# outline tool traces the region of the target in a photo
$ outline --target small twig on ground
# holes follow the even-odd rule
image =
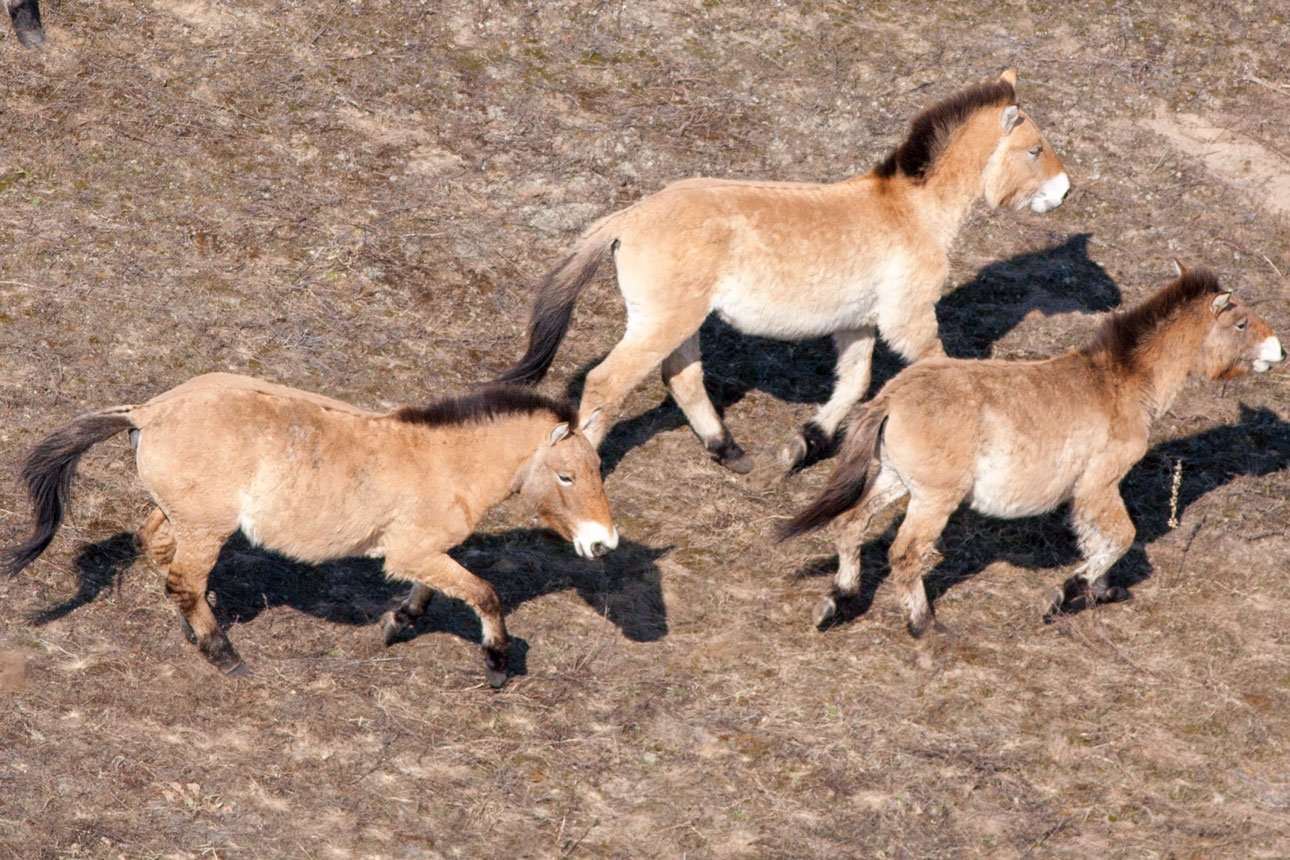
[[[1246,75],[1243,79],[1257,84],[1285,96],[1290,96],[1290,91],[1283,89],[1278,85],[1271,83],[1253,75]]]

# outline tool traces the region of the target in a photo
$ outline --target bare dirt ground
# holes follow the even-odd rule
[[[128,549],[147,504],[122,438],[85,458],[74,515],[49,554],[0,591],[0,855],[10,857],[569,857],[1284,856],[1290,853],[1290,611],[1283,597],[1290,550],[1290,384],[1282,367],[1262,377],[1188,390],[1157,428],[1157,444],[1124,484],[1141,542],[1116,571],[1137,599],[1043,626],[1044,598],[1077,561],[1061,515],[1007,524],[961,514],[947,531],[932,586],[954,641],[925,668],[880,577],[889,531],[866,550],[873,608],[845,626],[815,634],[808,615],[836,565],[827,536],[776,546],[769,529],[823,483],[827,461],[764,493],[709,462],[655,379],[638,389],[606,449],[607,485],[627,543],[601,563],[581,562],[505,505],[459,556],[501,590],[525,672],[496,694],[483,686],[475,619],[451,601],[438,603],[412,640],[384,650],[374,621],[401,593],[369,562],[305,568],[234,543],[211,580],[218,612],[254,674],[230,682],[183,641],[156,572]],[[45,4],[49,48],[37,54],[0,35],[0,541],[25,533],[28,511],[8,475],[36,438],[89,407],[140,400],[206,370],[250,372],[376,408],[462,390],[518,356],[532,284],[590,219],[691,174],[832,181],[865,170],[895,144],[920,106],[1016,64],[1021,99],[1066,160],[1075,190],[1051,215],[976,212],[956,249],[941,331],[955,355],[1043,356],[1081,342],[1098,313],[1142,297],[1171,277],[1170,257],[1213,266],[1284,335],[1289,331],[1287,8],[1279,3],[951,3],[592,3],[104,0]],[[828,394],[830,346],[750,341],[714,324],[704,331],[710,385],[748,448],[775,443]],[[619,338],[623,313],[605,278],[586,295],[545,390],[560,392]],[[1172,473],[1180,461],[1179,526],[1168,526]]]

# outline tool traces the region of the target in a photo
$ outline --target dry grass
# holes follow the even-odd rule
[[[146,509],[123,443],[109,443],[85,460],[74,517],[48,556],[0,592],[0,855],[20,857],[507,856],[1284,856],[1290,849],[1290,611],[1281,599],[1290,547],[1290,391],[1284,372],[1185,393],[1125,488],[1143,542],[1120,569],[1137,599],[1043,627],[1044,596],[1076,560],[1060,517],[1006,524],[962,515],[946,534],[937,608],[956,638],[924,668],[884,587],[865,616],[823,635],[809,631],[809,610],[834,569],[826,538],[774,546],[769,527],[821,485],[826,463],[765,494],[710,464],[655,381],[639,388],[608,450],[610,492],[629,545],[599,565],[527,532],[518,506],[502,508],[461,556],[502,590],[527,672],[496,695],[483,687],[472,618],[457,604],[439,604],[412,641],[384,650],[372,622],[397,594],[368,563],[305,568],[233,545],[212,580],[219,611],[254,675],[232,683],[214,674],[181,638],[154,571],[131,558],[126,537]],[[1051,216],[978,212],[953,254],[955,291],[941,304],[945,340],[957,354],[1043,355],[1079,342],[1093,313],[1139,298],[1168,278],[1170,256],[1215,267],[1285,333],[1290,233],[1258,189],[1239,181],[1231,154],[1264,153],[1251,176],[1290,174],[1284,10],[1231,4],[1105,3],[1073,15],[1060,3],[961,2],[925,16],[915,4],[320,3],[110,0],[46,5],[49,49],[33,54],[0,37],[0,460],[6,471],[39,435],[87,407],[141,399],[204,370],[242,370],[373,406],[420,400],[476,381],[519,353],[530,284],[590,218],[688,174],[830,180],[868,168],[923,103],[1015,63],[1023,101],[1067,160],[1076,190]],[[753,448],[773,442],[805,417],[829,387],[828,345],[755,343],[714,325],[705,331],[710,380],[737,436]],[[557,390],[617,340],[622,309],[605,281],[587,294],[547,390]],[[1174,112],[1204,119],[1175,126],[1230,129],[1240,141],[1174,148],[1155,131]],[[0,540],[26,529],[26,511],[12,484],[0,496]],[[1172,471],[1182,458],[1181,526],[1167,528]],[[881,575],[882,538],[865,556]]]

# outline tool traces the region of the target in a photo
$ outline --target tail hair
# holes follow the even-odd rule
[[[71,484],[79,459],[91,446],[120,432],[134,427],[132,420],[120,411],[110,410],[85,414],[37,443],[23,463],[20,476],[33,507],[34,519],[32,535],[26,542],[0,553],[0,576],[14,576],[37,559],[51,543],[68,509]]]
[[[870,485],[874,473],[873,460],[877,457],[887,417],[886,404],[875,401],[870,404],[849,429],[839,456],[840,461],[818,497],[807,507],[777,529],[777,540],[783,541],[821,528],[857,504],[864,496]]]
[[[567,332],[578,297],[592,279],[607,253],[616,242],[611,236],[598,235],[594,231],[576,249],[545,276],[538,289],[529,325],[527,351],[518,362],[495,379],[496,383],[533,385],[542,380],[554,360],[555,355]]]

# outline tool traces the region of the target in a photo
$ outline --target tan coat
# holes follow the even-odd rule
[[[964,502],[980,513],[1007,519],[1040,514],[1068,501],[1085,563],[1077,574],[1088,588],[1077,596],[1086,603],[1123,595],[1110,587],[1105,574],[1131,545],[1135,530],[1118,491],[1119,483],[1147,449],[1151,424],[1173,401],[1189,376],[1222,380],[1264,370],[1285,358],[1279,341],[1262,319],[1220,288],[1214,274],[1200,268],[1187,272],[1136,309],[1111,319],[1091,345],[1045,361],[975,361],[936,359],[918,363],[895,376],[852,423],[839,464],[818,500],[784,526],[784,537],[806,532],[836,519],[842,525],[838,542],[840,563],[833,594],[820,604],[816,624],[829,623],[860,586],[859,548],[874,514],[907,495],[910,506],[890,551],[893,578],[910,615],[910,630],[919,636],[934,619],[921,580],[934,561],[934,545],[951,514]],[[1070,601],[1064,595],[1054,612]]]
[[[140,405],[114,407],[86,415],[39,443],[23,470],[38,517],[32,541],[7,553],[3,567],[15,572],[42,552],[58,527],[76,460],[92,443],[129,429],[140,479],[158,506],[140,530],[141,545],[167,573],[167,591],[180,609],[190,636],[213,663],[231,673],[242,663],[218,626],[205,599],[207,577],[225,540],[239,529],[256,544],[308,563],[358,555],[384,558],[387,575],[416,584],[407,602],[383,622],[388,641],[423,611],[432,589],[462,599],[480,614],[490,682],[504,682],[509,641],[495,590],[451,559],[445,552],[468,536],[488,508],[511,493],[522,492],[545,523],[573,542],[581,555],[600,555],[618,543],[593,448],[574,426],[572,408],[520,388],[494,388],[474,396],[385,413],[372,413],[333,399],[242,376],[211,374],[193,379]]]
[[[942,354],[934,309],[948,275],[948,250],[974,202],[983,197],[990,206],[1048,211],[1060,204],[1070,186],[1063,165],[1034,124],[1015,104],[1014,75],[1008,73],[997,82],[972,88],[930,108],[914,120],[908,139],[872,172],[845,182],[822,184],[694,179],[678,183],[594,224],[540,288],[530,325],[528,353],[500,378],[509,382],[535,382],[547,371],[568,325],[577,296],[611,248],[628,317],[625,335],[603,362],[588,373],[579,414],[591,441],[600,442],[625,394],[656,366],[696,433],[718,460],[740,472],[753,465],[730,435],[704,391],[697,331],[711,312],[744,333],[786,340],[833,335],[838,351],[838,382],[832,397],[781,453],[786,467],[825,445],[869,383],[872,347],[878,333],[907,360]]]

